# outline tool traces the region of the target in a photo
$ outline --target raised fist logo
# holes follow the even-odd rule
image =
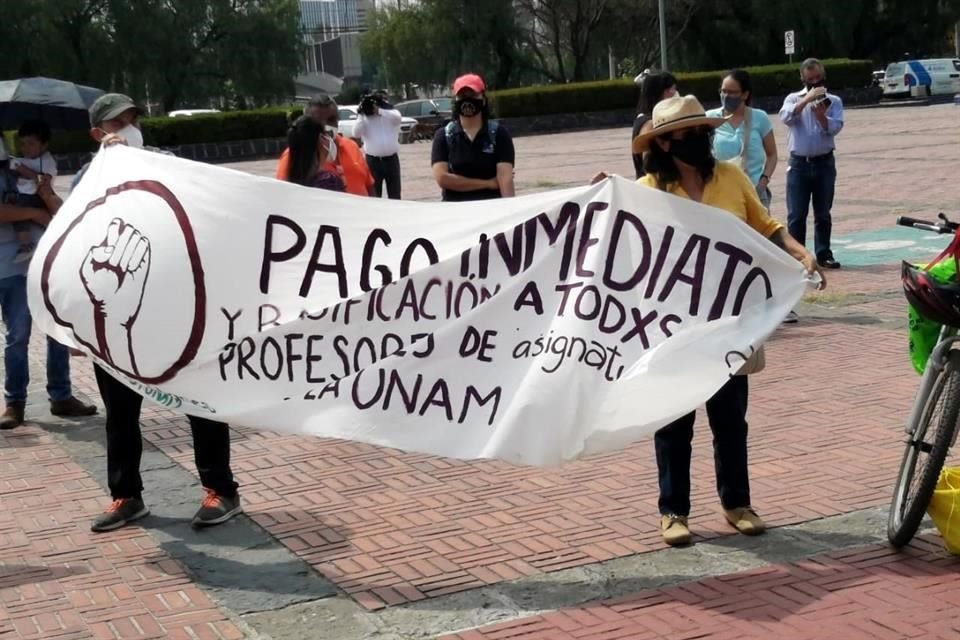
[[[142,306],[144,290],[150,269],[151,250],[149,240],[135,228],[115,217],[107,229],[106,236],[100,244],[91,248],[81,266],[81,278],[94,308],[94,324],[98,349],[102,356],[124,370],[138,372],[131,343],[131,331]],[[122,335],[123,343],[119,340]]]
[[[68,227],[57,237],[43,257],[39,283],[43,301],[54,322],[70,331],[75,341],[116,371],[145,384],[160,384],[169,380],[195,359],[202,341],[206,322],[206,292],[204,274],[193,226],[180,200],[162,183],[152,180],[133,180],[108,188],[101,196],[82,206],[79,201],[67,201],[63,215],[71,216],[70,206],[84,207],[77,213],[73,213]]]

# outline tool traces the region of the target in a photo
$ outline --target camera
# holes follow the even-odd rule
[[[371,93],[367,93],[362,96],[359,103],[358,110],[360,113],[368,117],[374,115],[376,108],[384,108],[388,109],[392,107],[387,100],[384,91],[376,91]]]
[[[375,96],[371,94],[362,96],[357,110],[362,114],[369,117],[373,115],[377,106],[377,102]]]

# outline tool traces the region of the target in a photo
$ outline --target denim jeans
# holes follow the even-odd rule
[[[831,243],[832,220],[831,215],[836,179],[836,165],[833,153],[811,159],[791,156],[787,173],[786,195],[788,214],[788,231],[797,242],[805,245],[807,218],[811,201],[814,213],[814,255],[819,260],[832,258]]]
[[[747,433],[748,375],[738,375],[733,377],[707,401],[706,407],[713,438],[717,490],[724,508],[729,509],[751,506],[747,458]],[[691,413],[656,431],[655,446],[659,477],[659,509],[661,514],[688,516],[690,512],[690,471],[695,413]]]
[[[29,343],[32,325],[27,301],[26,276],[13,276],[0,280],[0,308],[6,329],[6,342],[4,355],[5,367],[5,400],[7,404],[26,401],[29,378]],[[50,401],[60,401],[69,399],[72,395],[70,376],[68,348],[47,337],[47,390]]]

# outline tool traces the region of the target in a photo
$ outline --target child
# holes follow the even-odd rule
[[[46,208],[38,193],[38,183],[41,175],[52,179],[57,176],[56,161],[47,149],[51,138],[51,130],[44,121],[32,120],[23,123],[18,132],[18,146],[22,157],[10,159],[10,168],[17,176],[17,205],[25,207]],[[20,247],[14,259],[15,264],[27,261],[32,257],[35,247],[31,232],[31,223],[27,222],[14,223]]]

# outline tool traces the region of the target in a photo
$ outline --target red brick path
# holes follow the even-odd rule
[[[107,504],[103,490],[39,427],[27,427],[11,432],[0,432],[0,638],[14,640],[136,639],[167,638],[174,640],[236,640],[244,635],[191,579],[184,569],[163,552],[146,531],[135,527],[99,536],[88,532],[90,518]]]
[[[957,588],[958,560],[946,555],[938,539],[919,539],[901,555],[884,546],[858,548],[807,559],[797,562],[692,582],[665,589],[646,591],[627,597],[446,636],[442,640],[651,640],[665,637],[674,640],[740,640],[760,638],[783,640],[810,640],[816,638],[842,638],[846,640],[902,640],[908,638],[952,640],[960,636],[960,592]]]
[[[244,429],[234,434],[234,457],[246,509],[252,518],[368,609],[374,610],[530,575],[660,549],[656,526],[656,482],[650,442],[555,469],[526,469],[495,462],[463,462],[402,453],[354,443],[287,436]],[[750,410],[754,502],[772,525],[781,526],[886,504],[900,455],[899,433],[918,381],[907,360],[905,331],[869,320],[902,318],[895,267],[831,273],[833,302],[861,316],[860,323],[808,319],[779,333],[769,346],[768,371],[753,378]],[[0,638],[236,638],[242,632],[140,528],[94,538],[87,530],[89,519],[105,505],[106,495],[38,425],[0,434]],[[769,580],[785,592],[749,592],[755,581],[737,575],[638,597],[645,626],[664,620],[692,628],[687,637],[723,638],[729,622],[740,634],[748,628],[782,636],[824,637],[796,630],[794,616],[815,620],[826,602],[836,616],[877,609],[879,617],[896,609],[880,591],[908,595],[914,624],[924,624],[951,595],[939,586],[952,566],[929,548],[906,562],[882,549],[869,550],[870,558],[836,557],[774,570]],[[956,203],[953,161],[960,148],[960,128],[953,108],[852,115],[842,143],[836,233],[890,224],[897,209],[921,215]],[[523,188],[534,190],[533,177],[573,183],[614,158],[627,165],[621,131],[519,140],[518,149],[542,161],[518,173]],[[506,628],[544,631],[539,638],[622,637],[602,625],[631,618],[631,604],[606,605]],[[702,539],[731,534],[718,518],[708,432],[700,422],[695,443],[693,529]],[[146,438],[193,473],[192,451],[184,420],[152,408],[144,413]],[[89,366],[75,359],[76,387],[94,397],[95,388]],[[422,193],[433,192],[423,167],[404,174]],[[461,638],[508,638],[510,632],[493,632]],[[886,637],[870,624],[859,632]],[[865,302],[863,294],[888,296]],[[879,590],[881,577],[893,586]]]
[[[546,572],[662,548],[656,528],[656,479],[651,442],[641,442],[626,450],[547,470],[511,466],[501,462],[463,462],[392,451],[355,443],[288,436],[242,429],[234,437],[233,451],[247,512],[273,535],[370,610]],[[754,502],[772,525],[782,526],[886,504],[901,452],[899,433],[918,380],[907,361],[904,331],[810,320],[778,333],[768,348],[768,371],[754,378],[750,413]],[[708,431],[702,423],[695,441],[693,528],[702,539],[731,534],[727,525],[718,518]],[[146,437],[189,469],[193,466],[189,434],[184,422],[153,408],[144,417]],[[888,269],[837,274],[837,288],[844,291],[852,281],[879,286],[892,276]]]

